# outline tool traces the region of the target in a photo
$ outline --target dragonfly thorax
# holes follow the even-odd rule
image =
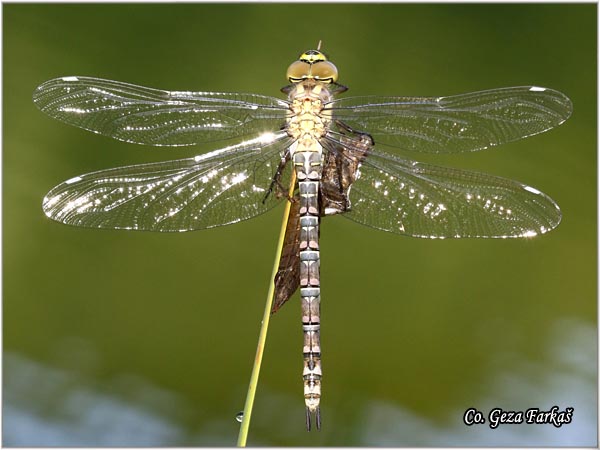
[[[288,68],[286,76],[290,82],[297,83],[309,79],[313,79],[325,83],[333,83],[337,81],[338,75],[337,67],[331,62],[327,60],[326,56],[321,52],[317,50],[310,50],[300,55],[299,59],[291,64]]]
[[[315,140],[321,138],[327,131],[331,122],[331,116],[325,106],[332,98],[331,94],[325,86],[310,80],[307,80],[296,85],[289,95],[293,115],[287,119],[287,133],[292,137],[298,140],[304,140],[308,139]]]

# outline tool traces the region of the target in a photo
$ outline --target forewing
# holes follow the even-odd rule
[[[100,171],[76,177],[61,184],[50,191],[43,200],[43,209],[46,215],[54,220],[76,226],[113,229],[126,229],[170,232],[195,230],[233,223],[261,214],[275,205],[279,200],[273,193],[266,195],[281,159],[281,154],[291,141],[285,133],[280,133],[267,143],[263,137],[192,158],[124,167]],[[289,180],[289,169],[280,181],[284,184]]]
[[[114,81],[95,78],[73,76],[54,79],[43,83],[34,91],[33,100],[40,110],[54,118],[74,126],[123,141],[134,143],[159,146],[186,146],[209,141],[239,137],[254,133],[275,132],[280,129],[289,110],[287,102],[276,98],[252,94],[165,91]]]
[[[389,155],[371,153],[360,167],[360,174],[350,191],[351,210],[342,216],[360,223],[385,231],[422,238],[455,238],[478,237],[495,238],[530,237],[550,231],[560,223],[561,215],[558,205],[550,198],[536,189],[515,181],[482,173],[448,168],[402,159]]]
[[[572,103],[565,95],[552,89],[537,87],[509,87],[446,97],[425,98],[407,97],[354,97],[336,100],[331,105],[334,117],[358,131],[367,132],[373,136],[376,144],[385,144],[411,151],[439,153],[448,153],[480,150],[540,133],[562,124],[572,113]]]

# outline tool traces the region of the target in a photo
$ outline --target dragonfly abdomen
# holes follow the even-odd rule
[[[320,413],[319,406],[321,394],[321,380],[322,376],[321,363],[320,336],[320,256],[318,240],[319,228],[318,187],[320,175],[320,165],[317,170],[310,171],[313,179],[299,182],[300,212],[300,291],[302,310],[302,325],[304,337],[303,353],[304,359],[303,377],[305,402],[307,410],[307,427],[310,431],[311,423],[311,415],[315,417],[316,427],[320,429]],[[295,155],[295,162],[308,159],[319,153],[303,152]],[[303,174],[303,166],[297,164],[297,171]]]
[[[300,236],[299,245],[300,273],[300,291],[302,310],[302,323],[304,338],[303,354],[304,358],[303,380],[306,411],[307,429],[311,430],[311,419],[314,415],[316,428],[320,429],[320,415],[321,381],[322,377],[320,341],[320,280],[319,221],[319,187],[322,171],[322,148],[316,139],[305,137],[302,141],[297,143],[293,150],[293,160],[298,179],[299,193]]]

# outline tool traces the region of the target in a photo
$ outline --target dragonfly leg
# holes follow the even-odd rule
[[[335,95],[340,94],[348,90],[348,87],[344,85],[340,84],[336,82],[332,82],[331,85],[336,87],[330,91],[333,95]]]
[[[342,130],[352,135],[359,136],[364,140],[366,139],[370,140],[370,147],[374,146],[374,139],[369,133],[357,130],[356,130],[345,123],[339,120],[334,121],[338,127]]]
[[[264,204],[270,195],[272,194],[276,187],[277,187],[275,195],[279,198],[284,196],[291,202],[296,201],[287,194],[288,188],[281,183],[281,178],[286,166],[290,160],[290,155],[288,150],[282,156],[280,162],[272,179],[269,187],[262,202]]]

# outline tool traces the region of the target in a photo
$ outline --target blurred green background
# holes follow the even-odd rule
[[[248,222],[200,232],[167,234],[77,229],[49,221],[40,209],[47,190],[70,177],[104,168],[195,155],[199,149],[151,149],[110,140],[54,121],[35,109],[30,96],[37,85],[57,76],[89,75],[171,90],[246,92],[279,95],[287,66],[303,51],[316,46],[318,40],[340,70],[340,81],[351,88],[348,95],[448,95],[490,88],[533,84],[561,90],[574,101],[574,116],[557,130],[486,152],[438,157],[429,161],[492,173],[534,185],[557,201],[565,215],[562,224],[550,234],[532,240],[417,240],[376,231],[337,217],[325,219],[322,228],[323,431],[308,434],[304,429],[300,311],[297,295],[273,318],[250,432],[249,445],[308,446],[504,446],[597,445],[596,162],[597,61],[595,4],[505,5],[361,4],[184,4],[154,5],[3,4],[4,71],[3,138],[3,437],[5,446],[170,446],[235,445],[239,426],[234,415],[243,408],[283,207]],[[495,406],[509,410],[546,409],[575,407],[573,422],[558,429],[550,425],[464,426],[461,418],[469,406],[486,413]]]

